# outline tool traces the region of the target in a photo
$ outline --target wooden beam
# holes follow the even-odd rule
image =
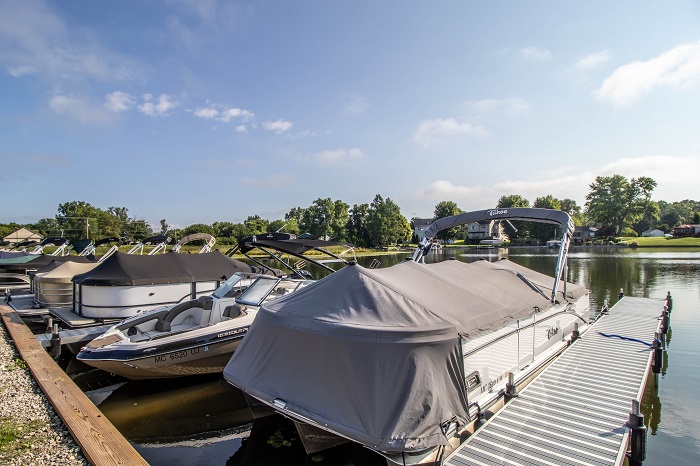
[[[26,363],[35,379],[76,441],[80,446],[85,457],[94,465],[149,465],[144,459],[90,400],[73,382],[48,354],[14,310],[7,306],[0,306],[0,315],[20,354]]]

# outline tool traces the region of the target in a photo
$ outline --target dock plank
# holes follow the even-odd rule
[[[80,446],[84,455],[93,465],[144,465],[148,464],[134,448],[52,359],[14,310],[6,306],[0,306],[0,314],[20,354],[26,363],[35,379],[76,441]]]
[[[665,300],[657,299],[625,297],[596,322],[581,339],[570,347],[515,398],[455,450],[444,462],[444,466],[489,465],[518,463],[553,464],[587,464],[616,465],[622,462],[630,431],[626,423],[633,399],[639,399],[647,379],[652,358],[651,349],[637,341],[623,340],[602,335],[617,334],[651,343],[660,324],[659,319]]]

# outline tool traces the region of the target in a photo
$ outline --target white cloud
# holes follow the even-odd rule
[[[164,116],[169,114],[172,110],[178,106],[178,103],[172,100],[172,97],[166,94],[161,94],[155,102],[152,94],[144,94],[143,98],[145,102],[137,107],[143,113],[150,116]]]
[[[538,48],[533,46],[528,46],[519,50],[519,55],[521,59],[531,61],[546,61],[551,59],[551,52],[547,50]]]
[[[235,131],[239,133],[248,133],[248,129],[246,125],[239,125],[235,127]]]
[[[194,111],[194,115],[200,118],[207,119],[212,119],[216,118],[219,114],[219,111],[213,108],[209,107],[207,108],[201,108],[197,109]]]
[[[263,127],[267,130],[275,132],[277,134],[281,134],[289,130],[293,127],[294,123],[281,119],[279,119],[273,122],[269,121],[263,123]]]
[[[106,95],[105,102],[106,107],[114,112],[122,112],[133,108],[136,102],[135,98],[128,94],[120,91],[116,91]]]
[[[594,95],[598,100],[608,102],[616,106],[625,106],[634,103],[643,95],[658,87],[681,88],[687,88],[693,86],[700,75],[700,41],[698,42],[682,44],[652,59],[645,61],[635,61],[617,68],[609,77],[604,80],[599,89],[594,91]]]
[[[595,68],[608,62],[613,57],[609,50],[604,50],[599,52],[593,53],[586,56],[577,61],[573,66],[574,69],[581,70],[587,70]]]
[[[244,122],[250,121],[255,115],[251,112],[247,110],[215,103],[210,103],[207,107],[199,108],[194,111],[193,114],[198,117],[205,119],[211,119],[227,123],[234,119],[240,120]]]
[[[356,148],[351,149],[326,150],[318,153],[313,156],[314,159],[319,165],[324,166],[348,163],[359,161],[364,159],[365,157],[361,150]]]
[[[414,135],[414,140],[421,145],[425,147],[431,146],[442,142],[446,139],[456,135],[466,134],[482,136],[488,133],[483,126],[473,124],[466,122],[460,122],[453,118],[441,118],[437,119],[420,121]]]
[[[96,125],[105,125],[113,123],[115,116],[102,105],[97,105],[87,100],[72,96],[66,95],[54,95],[49,101],[49,108],[56,114],[79,122],[83,124]]]
[[[365,112],[370,106],[368,101],[363,96],[353,95],[347,98],[347,100],[344,105],[344,113],[351,115],[361,114]]]
[[[146,67],[129,57],[102,45],[96,32],[83,28],[69,27],[61,17],[55,13],[53,4],[45,1],[0,2],[0,62],[7,70],[10,75],[17,78],[32,74],[42,75],[53,80],[74,80],[88,77],[106,81],[139,79]]]
[[[583,169],[577,166],[573,166],[522,174],[517,177],[507,177],[499,179],[484,179],[481,184],[465,186],[456,184],[444,179],[435,181],[418,191],[418,198],[437,202],[448,199],[456,202],[463,210],[475,210],[493,207],[501,196],[511,194],[520,194],[532,203],[536,198],[550,194],[559,199],[567,198],[575,200],[580,206],[584,206],[586,196],[590,190],[589,186],[597,176],[610,176],[617,174],[624,176],[628,179],[646,176],[653,178],[658,184],[652,195],[652,199],[672,202],[697,197],[690,187],[697,186],[697,173],[700,173],[700,156],[675,156],[656,155],[624,158],[611,162],[601,167],[590,167]]]
[[[530,112],[532,108],[529,102],[522,98],[511,98],[507,99],[484,99],[476,101],[470,101],[466,103],[467,107],[471,112],[481,114],[502,114],[508,116],[516,116],[528,113]]]

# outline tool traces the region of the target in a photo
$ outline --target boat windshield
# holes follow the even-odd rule
[[[236,301],[243,304],[257,306],[262,302],[275,287],[280,280],[272,277],[259,277]]]
[[[223,283],[213,292],[212,296],[220,299],[226,297],[233,297],[241,293],[244,288],[250,284],[250,280],[248,279],[244,280],[244,275],[234,274]]]

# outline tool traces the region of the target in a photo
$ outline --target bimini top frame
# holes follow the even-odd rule
[[[561,243],[554,275],[554,283],[552,290],[551,302],[555,301],[559,281],[567,277],[562,277],[566,266],[569,245],[574,231],[574,224],[568,213],[557,210],[534,208],[498,208],[485,210],[469,212],[439,219],[434,222],[427,228],[425,236],[414,253],[412,259],[417,262],[421,261],[431,246],[432,240],[440,230],[485,220],[499,221],[504,220],[519,220],[555,224],[562,228]]]
[[[175,244],[171,250],[171,252],[180,252],[182,246],[191,242],[199,240],[203,240],[204,244],[198,253],[200,254],[205,253],[211,252],[213,247],[216,242],[216,238],[210,234],[204,233],[193,233],[182,238]]]
[[[340,262],[347,265],[348,261],[340,256],[351,253],[354,259],[354,246],[348,243],[311,239],[298,239],[295,235],[287,233],[267,233],[244,239],[237,245],[227,251],[225,255],[230,257],[239,252],[256,264],[268,270],[273,270],[270,266],[257,259],[253,255],[247,254],[252,250],[257,250],[276,263],[281,265],[295,275],[304,279],[309,279],[308,272],[299,269],[308,261],[332,273],[334,269],[324,264],[332,262]],[[300,260],[296,264],[292,264],[283,258],[285,254],[295,257]],[[303,253],[312,250],[321,253],[323,258],[312,257]],[[343,251],[336,254],[329,251],[329,247],[344,247]]]

